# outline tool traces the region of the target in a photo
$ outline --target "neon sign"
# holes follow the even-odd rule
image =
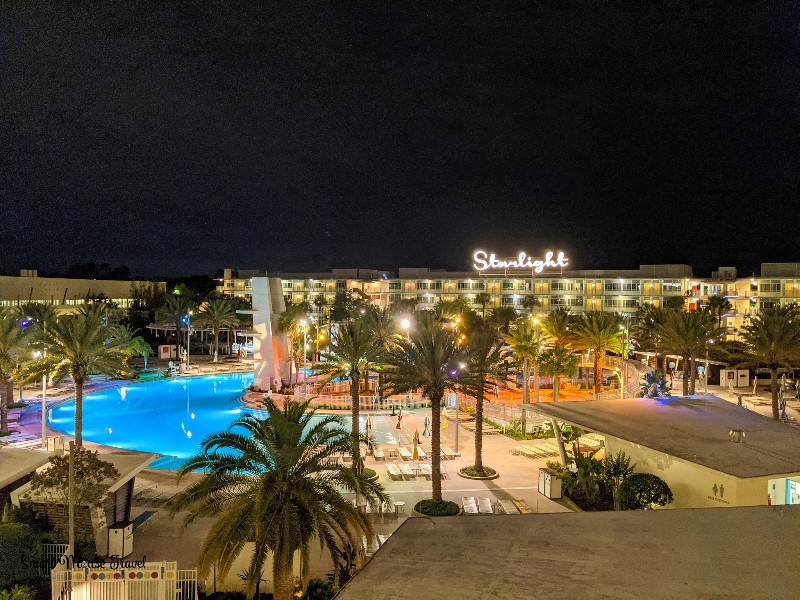
[[[524,252],[520,252],[516,257],[505,259],[498,259],[494,253],[488,253],[482,250],[476,250],[473,255],[473,268],[478,271],[484,271],[498,269],[530,269],[537,273],[541,273],[546,268],[562,268],[567,267],[569,262],[563,251],[553,252],[548,250],[543,258],[534,258],[529,256]]]

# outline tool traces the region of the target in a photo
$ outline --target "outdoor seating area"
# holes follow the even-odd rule
[[[543,443],[541,444],[532,444],[515,446],[510,449],[511,454],[524,456],[528,458],[537,459],[559,456],[559,451],[556,445],[549,443]]]
[[[460,422],[471,421],[475,421],[475,416],[467,412],[459,410],[458,413],[455,409],[446,409],[445,412],[445,416],[448,420],[455,421],[457,412],[457,417]]]
[[[486,435],[490,435],[503,433],[502,429],[487,423],[483,423],[482,430],[482,434]],[[475,433],[476,431],[476,421],[470,422],[463,422],[462,425],[465,430]]]
[[[495,507],[490,498],[486,497],[462,497],[462,514],[469,515],[491,514],[495,514]]]

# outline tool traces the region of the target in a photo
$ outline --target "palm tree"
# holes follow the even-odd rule
[[[778,368],[792,369],[800,365],[800,309],[795,305],[787,305],[775,308],[765,309],[749,320],[740,330],[743,351],[739,361],[742,366],[765,366],[770,370],[773,419],[779,420],[779,395]]]
[[[182,323],[181,319],[187,315],[193,307],[193,303],[185,295],[172,295],[168,297],[163,308],[159,310],[159,319],[173,323],[175,327],[176,358],[180,359],[182,355],[183,344],[182,327]]]
[[[292,374],[296,369],[297,365],[295,343],[298,333],[302,331],[301,322],[306,319],[311,310],[311,305],[307,302],[303,301],[295,304],[288,303],[284,311],[280,315],[278,321],[278,331],[282,333],[289,333],[288,359],[289,363],[289,386],[292,387]]]
[[[224,297],[207,301],[200,306],[200,311],[196,319],[197,325],[210,328],[214,341],[214,357],[213,362],[218,362],[219,340],[219,334],[221,329],[226,328],[228,329],[236,327],[240,322],[234,305],[229,298]]]
[[[402,392],[421,387],[425,396],[431,401],[432,421],[432,496],[435,501],[441,501],[441,438],[440,434],[441,406],[445,392],[455,390],[458,382],[456,364],[459,357],[455,336],[452,328],[443,327],[434,314],[419,314],[417,325],[410,334],[410,341],[402,338],[386,358],[386,377],[388,386],[394,391]]]
[[[539,402],[538,390],[539,374],[539,360],[547,339],[540,326],[532,323],[531,319],[524,317],[517,320],[511,328],[509,335],[505,337],[505,343],[511,347],[513,357],[518,366],[522,366],[523,376],[523,402],[526,404],[530,403],[530,369],[533,365],[537,394],[536,402]]]
[[[540,302],[538,298],[533,295],[525,295],[522,300],[522,307],[527,311],[531,312],[540,307]]]
[[[489,319],[497,328],[502,334],[507,335],[509,331],[510,324],[518,317],[516,310],[510,306],[501,306],[493,310],[489,318]]]
[[[634,471],[636,463],[631,464],[631,458],[623,451],[616,454],[609,454],[605,459],[603,464],[604,468],[603,470],[606,477],[611,484],[613,500],[613,506],[615,511],[621,510],[621,493],[622,485],[627,477],[631,475]]]
[[[655,354],[655,368],[659,369],[659,364],[660,350],[663,350],[661,340],[658,334],[657,328],[658,324],[663,323],[667,311],[662,308],[657,308],[651,304],[647,304],[640,307],[637,311],[635,318],[635,323],[631,328],[631,336],[636,342],[638,349],[645,351],[653,351]],[[665,352],[663,356],[663,364],[662,371],[666,372],[667,368],[666,361],[667,356]]]
[[[325,376],[325,383],[335,378],[350,380],[351,409],[352,426],[351,441],[352,463],[355,470],[360,471],[362,467],[360,456],[360,448],[359,395],[361,379],[376,362],[381,350],[378,342],[372,333],[366,319],[363,318],[351,321],[347,321],[341,324],[331,342],[330,350],[322,355],[322,360],[314,366],[314,372]]]
[[[331,456],[349,450],[350,440],[340,417],[315,418],[308,401],[287,403],[281,410],[270,399],[264,404],[269,418],[260,419],[252,415],[241,416],[225,431],[207,436],[202,442],[199,452],[181,467],[180,478],[196,470],[206,474],[177,495],[169,504],[172,515],[185,510],[184,527],[204,517],[214,517],[215,521],[203,542],[198,563],[199,574],[204,578],[215,566],[225,577],[249,541],[253,545],[246,578],[247,595],[257,595],[266,559],[271,552],[273,559],[274,599],[291,600],[294,596],[293,560],[295,552],[299,552],[303,565],[308,564],[311,542],[315,537],[328,548],[335,562],[343,546],[359,547],[362,536],[372,537],[371,522],[343,495],[342,490],[362,494],[373,507],[388,499],[380,484],[331,461]],[[307,584],[307,575],[304,571],[302,581]]]
[[[618,314],[599,311],[591,311],[581,315],[575,326],[575,344],[580,348],[593,350],[594,376],[594,393],[599,395],[602,383],[603,360],[607,351],[620,346],[622,337],[621,320]]]
[[[561,307],[549,313],[542,322],[542,329],[555,344],[565,345],[570,346],[574,339],[574,328],[576,317],[566,308]]]
[[[481,315],[485,320],[485,313],[486,305],[490,303],[491,299],[491,295],[485,292],[481,292],[475,295],[475,302],[481,305],[482,312]]]
[[[129,351],[124,340],[115,336],[115,327],[106,325],[104,311],[85,306],[82,311],[72,316],[63,316],[47,330],[44,340],[47,350],[47,356],[38,361],[37,372],[51,374],[56,384],[68,376],[72,379],[76,387],[75,406],[75,441],[77,446],[82,446],[82,406],[84,385],[92,373],[99,373],[114,377],[121,377],[125,369],[125,360]]]
[[[463,391],[476,399],[475,424],[475,457],[474,468],[479,472],[483,472],[482,453],[482,433],[484,400],[486,391],[499,380],[507,378],[508,372],[504,344],[492,330],[484,329],[470,333],[466,347],[465,369],[461,371],[460,382]]]
[[[731,310],[732,306],[731,302],[720,294],[710,295],[704,308],[710,311],[717,319],[717,327],[721,328],[722,316]]]
[[[111,327],[111,333],[112,339],[116,339],[123,349],[123,353],[126,355],[125,362],[127,365],[127,357],[134,356],[140,356],[144,357],[144,368],[147,368],[147,359],[153,353],[152,348],[148,342],[139,334],[139,330],[134,328],[128,324],[121,324]]]
[[[664,350],[682,357],[684,369],[682,392],[684,396],[694,393],[694,365],[697,357],[704,353],[708,342],[718,336],[719,330],[716,326],[714,316],[706,311],[695,311],[687,312],[675,310],[668,310],[663,322],[656,325],[656,331],[661,340]]]
[[[572,353],[570,348],[562,344],[556,344],[541,355],[541,372],[553,378],[553,402],[558,403],[559,381],[559,376],[564,375],[571,377],[577,374],[579,362],[578,356]],[[551,421],[558,446],[561,460],[563,466],[567,466],[568,464],[560,429],[555,419],[551,419]]]
[[[20,326],[26,322],[21,322],[18,313],[12,309],[5,309],[0,311],[0,436],[9,434],[8,425],[8,405],[13,399],[13,382],[12,377],[17,372],[22,356],[28,349],[28,332],[26,327]]]
[[[381,366],[382,360],[395,345],[402,335],[398,332],[396,310],[391,307],[386,309],[370,308],[366,314],[365,319],[370,332],[378,348],[378,353],[376,357],[376,364],[374,367],[378,374],[377,394],[380,396],[383,390],[383,374]]]

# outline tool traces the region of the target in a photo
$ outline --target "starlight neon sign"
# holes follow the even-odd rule
[[[524,269],[530,269],[537,273],[541,273],[545,268],[563,268],[568,266],[569,262],[562,251],[555,252],[551,251],[547,251],[543,258],[536,258],[528,256],[525,252],[520,252],[517,256],[512,258],[498,259],[494,253],[488,253],[483,250],[476,250],[473,255],[473,268],[480,272],[491,270]]]

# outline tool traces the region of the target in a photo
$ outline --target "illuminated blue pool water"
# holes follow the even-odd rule
[[[226,429],[237,417],[248,411],[240,406],[239,398],[253,380],[253,373],[235,373],[157,381],[104,390],[85,395],[83,399],[83,438],[87,441],[120,448],[162,454],[176,460],[159,460],[152,464],[154,468],[174,469],[197,451],[199,444],[206,435]],[[48,423],[53,429],[74,436],[74,400],[52,408],[48,414]],[[381,444],[391,440],[392,424],[384,417],[372,417],[373,437]],[[347,421],[345,427],[351,427]]]

